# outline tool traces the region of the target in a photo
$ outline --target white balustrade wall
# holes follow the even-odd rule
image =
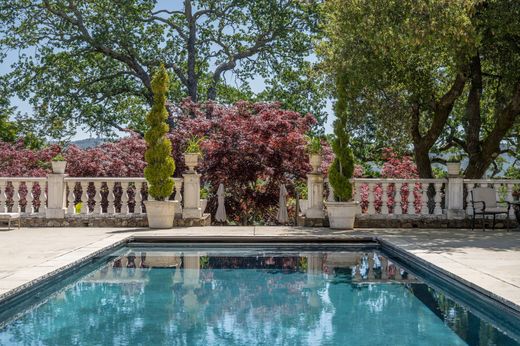
[[[448,179],[387,179],[380,178],[364,179],[356,178],[352,180],[354,188],[355,201],[359,201],[361,214],[370,215],[442,215],[446,207],[445,197]]]
[[[16,212],[24,214],[36,214],[45,215],[47,200],[47,177],[22,177],[6,178],[0,177],[0,212]]]
[[[514,201],[520,198],[520,180],[500,179],[483,180],[465,179],[385,179],[379,178],[367,179],[353,178],[355,200],[360,203],[360,213],[366,217],[391,215],[449,217],[450,203],[463,206],[463,217],[472,213],[471,202],[471,190],[479,186],[496,188],[498,201]],[[63,175],[61,181],[64,187],[63,197],[59,191],[56,199],[58,206],[63,205],[66,217],[74,217],[89,215],[109,216],[114,215],[140,215],[146,212],[143,201],[148,199],[146,181],[143,177],[129,178],[107,177],[98,178],[84,177],[70,177]],[[19,212],[25,215],[33,215],[45,217],[49,205],[48,194],[52,187],[48,185],[51,180],[46,177],[0,177],[0,212]],[[175,200],[182,202],[183,178],[175,178]],[[464,192],[450,197],[457,199],[455,203],[447,198],[449,187],[461,187],[453,184],[463,184],[463,189],[451,190]],[[329,194],[323,199],[334,200],[329,187]],[[175,213],[183,213],[181,208]]]
[[[67,215],[74,216],[93,214],[102,216],[119,215],[142,214],[146,212],[143,201],[148,199],[146,180],[140,177],[132,178],[111,178],[65,177],[64,180],[66,187],[63,204]],[[19,212],[25,215],[34,215],[45,216],[47,207],[47,177],[42,177],[0,177],[0,212]],[[175,184],[175,200],[182,202],[182,191],[183,178],[174,178]]]

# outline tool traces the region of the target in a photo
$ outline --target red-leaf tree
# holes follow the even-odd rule
[[[280,184],[286,184],[290,193],[294,192],[292,183],[296,179],[303,179],[311,169],[308,163],[305,135],[316,120],[310,115],[303,116],[296,112],[281,109],[279,104],[240,102],[232,106],[225,106],[212,103],[197,105],[185,100],[182,106],[183,111],[192,116],[180,118],[170,137],[176,150],[174,154],[180,172],[185,171],[182,155],[187,140],[194,135],[206,138],[201,145],[204,153],[204,157],[199,168],[204,182],[210,184],[212,192],[216,192],[219,184],[223,183],[227,189],[226,208],[230,217],[235,221],[241,223],[252,223],[261,220],[267,222],[273,221],[277,205]],[[327,167],[331,160],[328,146],[323,166]],[[209,204],[211,210],[216,209],[215,198]]]

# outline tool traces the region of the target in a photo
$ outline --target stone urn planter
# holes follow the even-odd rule
[[[200,154],[196,153],[185,153],[185,157],[184,155],[185,160],[185,164],[190,172],[194,172],[195,171],[195,167],[198,165],[198,161],[200,156]]]
[[[458,162],[447,162],[447,167],[449,177],[450,176],[458,176],[460,173],[461,163],[460,161]]]
[[[53,161],[51,162],[52,168],[52,170],[54,174],[63,174],[65,173],[66,165],[67,162],[65,161]]]
[[[208,201],[207,199],[200,199],[200,204],[201,212],[203,215],[207,207]]]
[[[150,228],[167,229],[172,228],[174,219],[176,206],[179,202],[177,201],[152,201],[146,200],[144,204],[146,208],[148,222]]]
[[[326,206],[330,225],[330,228],[335,229],[354,229],[355,216],[359,209],[359,202],[351,201],[353,202],[326,202]]]
[[[309,161],[312,168],[312,172],[315,173],[317,173],[322,163],[322,156],[319,154],[310,154]]]
[[[308,200],[306,199],[299,199],[299,207],[301,214],[305,215],[308,207]]]

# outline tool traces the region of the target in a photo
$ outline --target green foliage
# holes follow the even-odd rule
[[[299,180],[295,182],[295,189],[300,199],[307,199],[308,197],[308,187],[306,181],[300,180]]]
[[[370,159],[370,154],[380,152],[381,148],[390,147],[405,151],[414,150],[420,174],[425,177],[431,173],[429,154],[438,153],[442,157],[446,150],[454,147],[465,152],[470,162],[465,176],[478,179],[501,151],[506,141],[520,132],[520,45],[520,1],[484,1],[462,0],[450,1],[380,0],[368,1],[346,0],[326,0],[323,8],[323,26],[327,39],[320,45],[319,52],[325,59],[324,65],[331,77],[339,81],[338,93],[349,114],[348,130],[353,137],[353,146],[362,159]]]
[[[335,158],[329,170],[329,180],[334,192],[335,198],[339,201],[350,201],[352,198],[352,185],[350,181],[353,175],[354,167],[354,159],[352,151],[349,145],[349,136],[346,127],[346,113],[344,108],[344,104],[339,98],[336,108],[336,114],[337,118],[334,123],[334,137],[331,143],[332,149],[335,155]]]
[[[312,155],[313,154],[321,154],[323,149],[322,146],[321,142],[321,138],[316,136],[308,136],[306,137],[307,143],[307,152]]]
[[[187,145],[185,151],[185,153],[196,154],[201,154],[202,152],[200,145],[204,140],[206,138],[202,137],[194,136],[188,140]]]
[[[175,75],[168,91],[168,99],[176,103],[189,96],[194,101],[214,100],[226,103],[241,100],[279,100],[287,107],[306,105],[297,109],[305,112],[319,110],[327,95],[310,85],[311,79],[301,81],[298,72],[307,69],[306,59],[312,52],[317,16],[315,1],[271,0],[241,1],[233,0],[188,0],[178,1],[136,0],[114,1],[103,0],[77,1],[55,0],[51,1],[3,0],[0,4],[0,61],[5,50],[14,56],[20,51],[11,71],[2,80],[10,93],[29,103],[33,108],[33,113],[25,116],[38,119],[34,124],[46,135],[57,138],[70,135],[80,126],[100,134],[110,134],[115,129],[131,128],[141,131],[145,130],[143,119],[153,100],[150,81],[152,73],[163,61],[170,74]],[[268,93],[257,98],[247,84],[258,76],[266,81]]]
[[[4,142],[13,142],[17,139],[18,133],[18,128],[15,122],[10,121],[10,118],[13,114],[13,108],[9,106],[8,100],[0,95],[0,140]]]
[[[169,85],[169,77],[165,68],[162,64],[151,82],[154,98],[153,106],[146,119],[149,129],[144,136],[148,147],[145,154],[145,158],[147,165],[143,173],[149,184],[149,193],[155,200],[164,200],[169,198],[173,191],[174,183],[172,177],[175,170],[175,164],[173,158],[171,157],[172,149],[171,141],[166,136],[169,129],[166,121],[168,114],[165,105],[167,92]]]
[[[66,161],[65,157],[60,153],[59,153],[53,157],[52,160],[53,161],[57,162],[58,161]]]
[[[200,198],[203,199],[207,199],[209,195],[210,188],[211,188],[209,184],[203,184],[205,185],[201,186],[200,193]]]

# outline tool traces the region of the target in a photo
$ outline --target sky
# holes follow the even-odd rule
[[[0,65],[0,75],[3,75],[9,72],[13,63],[17,61],[18,57],[19,51],[9,51],[6,58]],[[11,101],[12,105],[16,107],[19,112],[28,114],[32,114],[32,107],[26,102],[17,98],[12,98]],[[256,93],[262,92],[266,86],[262,77],[257,75],[251,79],[250,84],[251,89]],[[325,133],[331,133],[332,131],[333,114],[332,107],[332,102],[327,102],[325,111],[328,113],[327,122],[325,125]],[[95,137],[95,135],[91,134],[80,128],[78,128],[75,136],[73,136],[72,140],[80,140]],[[171,0],[159,0],[157,7],[158,9],[167,8],[172,9]],[[32,50],[28,50],[24,53],[30,54]],[[176,4],[172,7],[175,9],[177,7]],[[230,81],[231,77],[227,80]]]

